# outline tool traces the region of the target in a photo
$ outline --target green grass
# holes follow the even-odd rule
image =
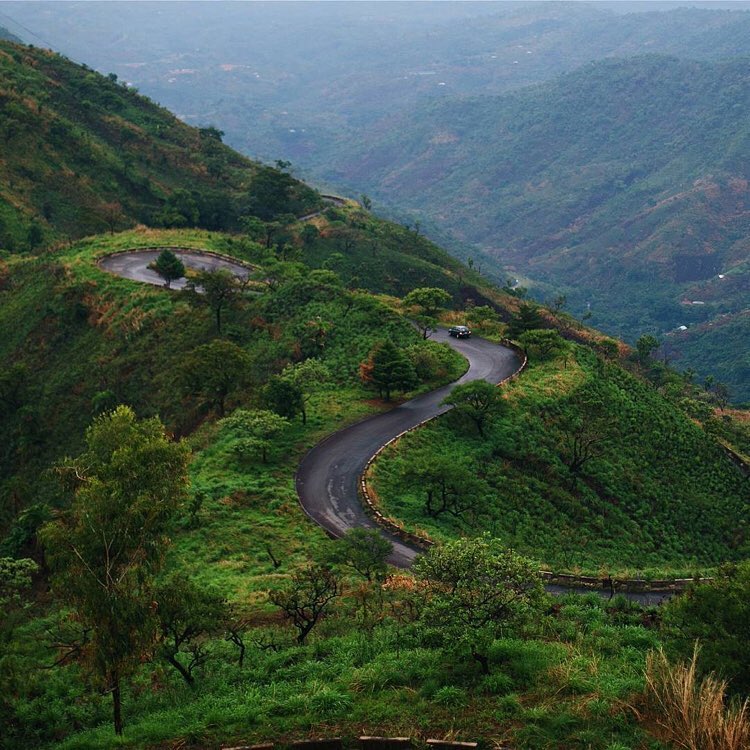
[[[374,466],[373,485],[384,511],[414,530],[423,530],[438,541],[487,529],[546,568],[601,573],[689,576],[708,570],[726,560],[739,560],[748,554],[748,541],[742,521],[745,513],[746,484],[740,472],[725,458],[714,439],[655,391],[616,365],[601,365],[591,353],[579,347],[576,361],[533,364],[520,378],[507,387],[506,411],[495,423],[487,440],[481,440],[474,429],[449,414],[407,435],[384,453]],[[407,478],[413,464],[433,461],[448,456],[480,479],[472,491],[476,501],[473,509],[457,519],[445,514],[433,519],[425,511],[425,488]],[[566,465],[565,432],[560,428],[559,415],[596,421],[604,439],[602,454],[592,459],[575,479]],[[575,398],[584,391],[598,405],[586,413]]]

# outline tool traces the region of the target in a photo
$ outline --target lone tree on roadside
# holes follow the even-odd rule
[[[437,315],[446,308],[452,299],[450,294],[443,289],[432,287],[416,288],[406,295],[403,301],[404,306],[411,308],[416,312],[415,319],[424,339],[428,338],[431,332],[437,328]]]
[[[484,380],[479,380],[456,386],[441,403],[454,406],[454,413],[469,420],[474,423],[480,436],[484,437],[487,425],[494,417],[501,413],[505,406],[501,392],[499,388]]]
[[[165,287],[170,289],[172,281],[182,278],[185,274],[185,266],[175,253],[168,249],[164,249],[158,256],[152,267],[165,281]]]
[[[298,631],[297,640],[299,644],[304,644],[307,637],[334,599],[342,594],[342,587],[338,576],[328,568],[318,565],[312,565],[293,574],[288,582],[283,588],[269,593],[269,598],[272,603],[281,609],[284,615]]]
[[[434,633],[451,650],[468,655],[480,665],[483,674],[490,674],[489,648],[493,640],[511,628],[520,626],[539,614],[544,596],[541,580],[532,562],[503,547],[499,540],[484,536],[473,539],[462,539],[432,548],[415,562],[414,571],[419,584],[418,595],[423,602],[420,618],[423,628]]]
[[[188,450],[184,444],[171,441],[158,418],[138,421],[132,409],[122,406],[97,418],[86,432],[86,449],[81,456],[58,467],[58,471],[74,488],[72,504],[40,531],[56,592],[75,613],[76,619],[91,635],[81,646],[82,659],[101,686],[112,695],[115,734],[122,735],[121,685],[155,641],[156,625],[153,610],[155,575],[161,566],[167,543],[167,529],[186,493]]]
[[[516,339],[526,332],[535,329],[542,329],[544,326],[544,321],[537,305],[525,303],[520,305],[518,312],[514,314],[508,326],[507,334],[509,338]]]
[[[390,340],[386,340],[373,348],[367,361],[360,365],[360,376],[364,383],[371,383],[377,388],[381,398],[385,395],[386,400],[390,400],[392,391],[396,390],[407,391],[415,387],[419,382],[413,365],[405,354]]]

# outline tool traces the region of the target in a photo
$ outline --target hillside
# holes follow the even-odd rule
[[[0,163],[0,247],[10,251],[35,249],[53,241],[116,230],[138,223],[166,226],[197,226],[208,229],[238,229],[239,216],[253,206],[254,194],[264,179],[287,180],[285,200],[253,209],[268,218],[280,213],[306,213],[322,204],[316,193],[291,178],[247,160],[221,143],[221,133],[212,127],[196,131],[112,76],[104,77],[48,51],[1,42],[0,47],[0,101],[4,157]]]
[[[331,179],[362,185],[431,217],[466,241],[479,243],[506,268],[565,291],[575,313],[591,310],[594,324],[631,339],[648,330],[662,334],[679,326],[704,324],[722,315],[741,313],[747,306],[749,248],[748,193],[750,134],[747,125],[750,102],[747,60],[710,64],[657,57],[596,62],[551,83],[503,96],[441,102],[380,123],[368,137],[358,140]],[[686,346],[678,363],[705,376],[711,373],[729,384],[734,398],[742,402],[750,395],[742,370],[707,351],[705,359]],[[740,322],[743,334],[732,339],[734,347],[746,350],[747,332]]]
[[[746,541],[742,516],[733,547],[724,537],[738,513],[739,472],[719,450],[709,432],[748,452],[750,435],[727,411],[714,418],[713,401],[658,364],[598,336],[564,314],[521,307],[520,292],[499,291],[424,238],[419,228],[388,224],[350,200],[321,205],[317,194],[279,170],[257,166],[223,149],[215,131],[199,132],[175,122],[128,89],[47,53],[10,47],[0,55],[12,80],[49,83],[80,138],[55,142],[45,104],[28,106],[11,87],[9,111],[30,133],[14,132],[14,181],[3,186],[21,215],[43,230],[41,246],[0,253],[0,748],[76,749],[233,746],[337,735],[353,748],[359,734],[480,740],[492,747],[666,748],[646,699],[644,672],[650,650],[674,645],[657,612],[620,598],[607,602],[597,596],[550,599],[542,592],[535,561],[520,558],[501,541],[479,538],[462,543],[492,564],[506,561],[521,579],[508,601],[483,621],[441,623],[439,581],[387,569],[382,556],[363,568],[355,540],[331,542],[300,508],[294,477],[303,455],[333,432],[460,377],[467,363],[455,350],[423,338],[401,297],[417,286],[443,287],[444,322],[468,322],[495,340],[524,323],[540,341],[573,347],[545,327],[553,321],[582,344],[575,357],[531,369],[507,393],[514,403],[512,432],[492,444],[494,478],[501,487],[507,462],[521,506],[529,487],[551,496],[556,512],[574,510],[586,529],[601,530],[599,515],[622,489],[624,510],[611,513],[631,545],[636,523],[643,519],[653,548],[663,541],[667,552],[648,561],[670,566],[702,564],[738,557]],[[564,418],[564,396],[566,383],[587,378],[596,398],[585,403],[619,440],[605,461],[580,473],[586,488],[564,493],[570,477],[554,456],[559,425],[550,430],[544,418]],[[244,266],[250,282],[183,269],[197,290],[178,291],[110,275],[99,263],[107,254],[147,248],[216,252]],[[106,187],[98,177],[119,174],[109,158],[142,168],[144,184],[166,186],[142,216],[136,193],[109,185],[128,219],[152,223],[61,242],[66,226],[85,232],[93,193]],[[238,232],[158,224],[201,221],[204,184],[221,200],[236,198]],[[71,191],[54,193],[49,218],[35,200],[46,157],[70,160]],[[588,565],[613,561],[604,535],[584,539]],[[693,479],[697,488],[672,523],[669,486],[684,488]],[[549,543],[548,507],[534,494],[525,519],[542,524]],[[92,108],[71,95],[89,86],[93,97],[113,94],[113,115],[103,101]],[[716,520],[717,530],[680,555],[680,544],[696,542],[696,526]],[[313,623],[299,622],[308,616],[308,581],[321,593]],[[206,138],[230,170],[207,168]],[[449,441],[454,455],[472,450],[474,441],[458,435]],[[672,461],[670,448],[683,449],[701,462]],[[500,585],[490,582],[490,601],[511,584],[503,570]],[[664,528],[645,522],[653,500]],[[485,587],[484,572],[470,561],[467,573]],[[696,411],[705,428],[687,419],[684,409]],[[623,520],[625,506],[636,506],[637,518]],[[161,122],[175,129],[170,137],[158,135]],[[119,148],[106,139],[108,117]],[[630,365],[637,378],[603,357]],[[384,380],[395,400],[381,398]]]

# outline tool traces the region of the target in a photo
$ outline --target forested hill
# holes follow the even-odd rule
[[[54,239],[68,239],[143,223],[168,227],[197,226],[209,229],[235,229],[243,209],[270,219],[279,213],[311,211],[321,204],[316,193],[289,176],[250,161],[222,144],[220,131],[213,128],[194,129],[180,122],[174,115],[116,80],[115,76],[105,77],[48,51],[0,41],[0,135],[3,145],[3,157],[0,161],[0,247],[12,251],[34,249]],[[285,191],[283,201],[268,187],[273,182]],[[258,203],[258,195],[263,194],[263,206]]]
[[[390,200],[423,211],[466,239],[484,245],[503,263],[535,278],[565,287],[577,313],[590,306],[596,323],[615,333],[635,337],[647,329],[661,334],[682,325],[690,326],[740,312],[746,306],[750,269],[750,192],[750,59],[716,63],[684,61],[651,55],[638,59],[600,61],[550,83],[502,96],[439,102],[383,123],[352,147],[344,166],[332,178],[369,187]],[[717,375],[730,382],[738,397],[748,398],[748,362],[723,362]],[[701,371],[702,361],[690,359],[684,363]]]

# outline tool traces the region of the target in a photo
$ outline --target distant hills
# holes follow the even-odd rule
[[[11,32],[5,28],[0,26],[0,40],[3,40],[15,42],[20,42],[21,40]]]
[[[373,186],[376,196],[422,212],[464,240],[479,244],[509,269],[565,290],[576,313],[591,309],[595,323],[621,335],[633,337],[647,331],[664,333],[683,325],[729,331],[737,355],[732,362],[702,357],[701,348],[687,345],[690,333],[669,340],[673,352],[701,374],[708,374],[707,360],[717,377],[728,382],[736,397],[750,399],[750,364],[747,360],[748,316],[743,314],[750,300],[750,58],[718,63],[685,61],[658,55],[632,59],[600,61],[549,83],[497,97],[482,97],[434,103],[379,123],[347,150],[331,180]]]

